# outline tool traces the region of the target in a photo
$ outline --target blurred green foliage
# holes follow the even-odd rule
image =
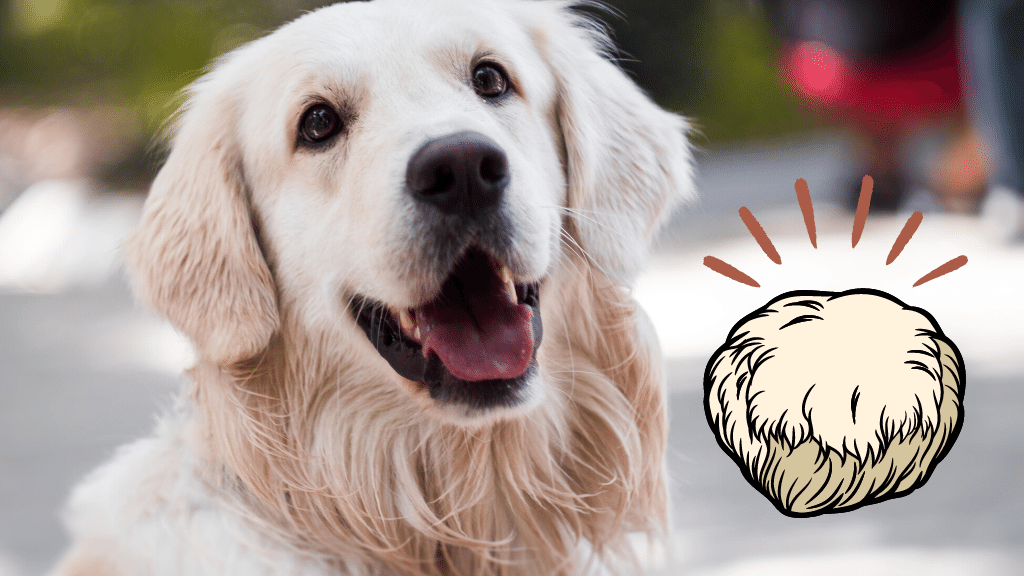
[[[179,0],[0,0],[0,98],[8,102],[39,105],[113,103],[137,108],[147,122],[157,124],[173,111],[170,104],[180,89],[195,79],[215,56],[257,36],[308,6],[287,6],[266,0],[248,2]]]
[[[213,58],[322,3],[311,0],[209,0],[0,0],[0,105],[63,105],[118,104],[136,111],[144,132],[152,134],[174,110],[180,89],[199,76]],[[789,99],[772,64],[774,40],[758,7],[740,0],[608,0],[613,12],[600,11],[625,54],[621,65],[664,106],[695,118],[708,143],[768,136],[809,126],[809,121]]]
[[[712,4],[707,14],[707,23],[699,29],[700,44],[707,52],[701,60],[702,95],[696,99],[693,114],[711,142],[755,139],[812,128],[812,117],[791,96],[787,90],[775,62],[778,41],[761,12],[733,3]]]

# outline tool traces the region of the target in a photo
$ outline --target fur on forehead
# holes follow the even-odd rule
[[[422,113],[431,113],[441,102],[456,108],[460,92],[467,102],[475,97],[467,89],[473,61],[483,56],[503,64],[527,105],[536,113],[554,114],[555,80],[538,49],[537,36],[546,24],[563,18],[567,2],[425,0],[413,3],[388,0],[369,2],[345,2],[315,10],[222,57],[214,66],[218,74],[208,74],[189,89],[193,97],[207,92],[227,95],[237,102],[239,141],[244,162],[252,167],[287,158],[291,152],[299,117],[311,99],[319,98],[342,106],[357,117],[369,107],[400,103],[404,106],[423,104]],[[380,29],[401,29],[403,34],[377,34]],[[436,96],[439,89],[448,91],[440,98]],[[402,93],[420,98],[399,98]],[[259,170],[248,175],[259,178]]]
[[[531,71],[533,76],[523,80],[542,83],[538,88],[550,88],[551,76],[535,74],[545,68],[537,48],[535,34],[547,22],[565,17],[558,12],[564,4],[550,2],[425,0],[413,3],[402,2],[401,11],[389,6],[395,1],[377,0],[373,2],[345,2],[319,9],[288,23],[264,38],[252,42],[223,57],[214,67],[235,69],[220,75],[263,89],[260,93],[276,93],[292,97],[310,90],[324,90],[355,100],[371,98],[373,91],[398,90],[421,87],[431,75],[422,69],[429,66],[435,74],[449,75],[460,70],[466,76],[450,78],[452,85],[466,85],[472,58],[485,55],[510,65],[512,75]],[[400,29],[402,34],[380,34],[385,29]],[[267,102],[253,103],[252,108],[266,108]]]

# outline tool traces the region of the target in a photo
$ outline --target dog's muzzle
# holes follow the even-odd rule
[[[432,222],[423,241],[430,242],[431,235],[463,238],[450,248],[456,251],[439,292],[432,299],[412,308],[397,310],[364,296],[353,299],[355,318],[379,353],[401,377],[423,384],[435,400],[443,404],[458,403],[474,409],[519,405],[525,399],[521,391],[536,369],[536,354],[542,335],[538,283],[516,283],[510,270],[494,253],[501,250],[486,238],[493,238],[502,200],[510,179],[506,154],[492,140],[476,132],[461,132],[427,142],[409,159],[406,177],[407,190]]]

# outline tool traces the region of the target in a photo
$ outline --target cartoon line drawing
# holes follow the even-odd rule
[[[925,310],[909,307],[885,292],[862,288],[839,293],[807,291],[787,292],[741,320],[709,362],[705,374],[705,413],[720,445],[740,467],[745,477],[784,514],[800,517],[851,510],[861,506],[905,495],[925,483],[937,464],[950,450],[962,426],[965,373],[961,354]]]
[[[740,320],[708,362],[704,377],[704,407],[707,420],[720,446],[740,468],[745,478],[784,514],[797,518],[843,512],[908,494],[924,484],[951,448],[962,428],[966,374],[961,354],[928,311],[910,306],[878,289],[859,288],[840,292],[798,290],[782,294]],[[754,217],[743,207],[739,213],[762,249],[776,264],[782,261]],[[855,247],[862,231],[870,197],[871,179],[865,176],[852,239]],[[917,212],[907,222],[886,259],[888,264],[895,260],[922,220]],[[796,186],[811,243],[817,249],[810,198],[803,179]],[[758,283],[724,262],[708,257],[704,263],[714,271],[754,287]],[[965,265],[967,256],[959,256],[926,274],[914,287]]]

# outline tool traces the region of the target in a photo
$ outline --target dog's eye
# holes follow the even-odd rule
[[[342,123],[338,113],[331,107],[325,104],[315,104],[305,111],[300,121],[300,134],[303,140],[313,144],[322,142],[334,135],[341,129]]]
[[[503,68],[497,64],[490,62],[479,63],[474,69],[472,80],[473,87],[477,94],[485,98],[492,99],[497,98],[503,95],[507,92],[509,85],[509,80]]]

